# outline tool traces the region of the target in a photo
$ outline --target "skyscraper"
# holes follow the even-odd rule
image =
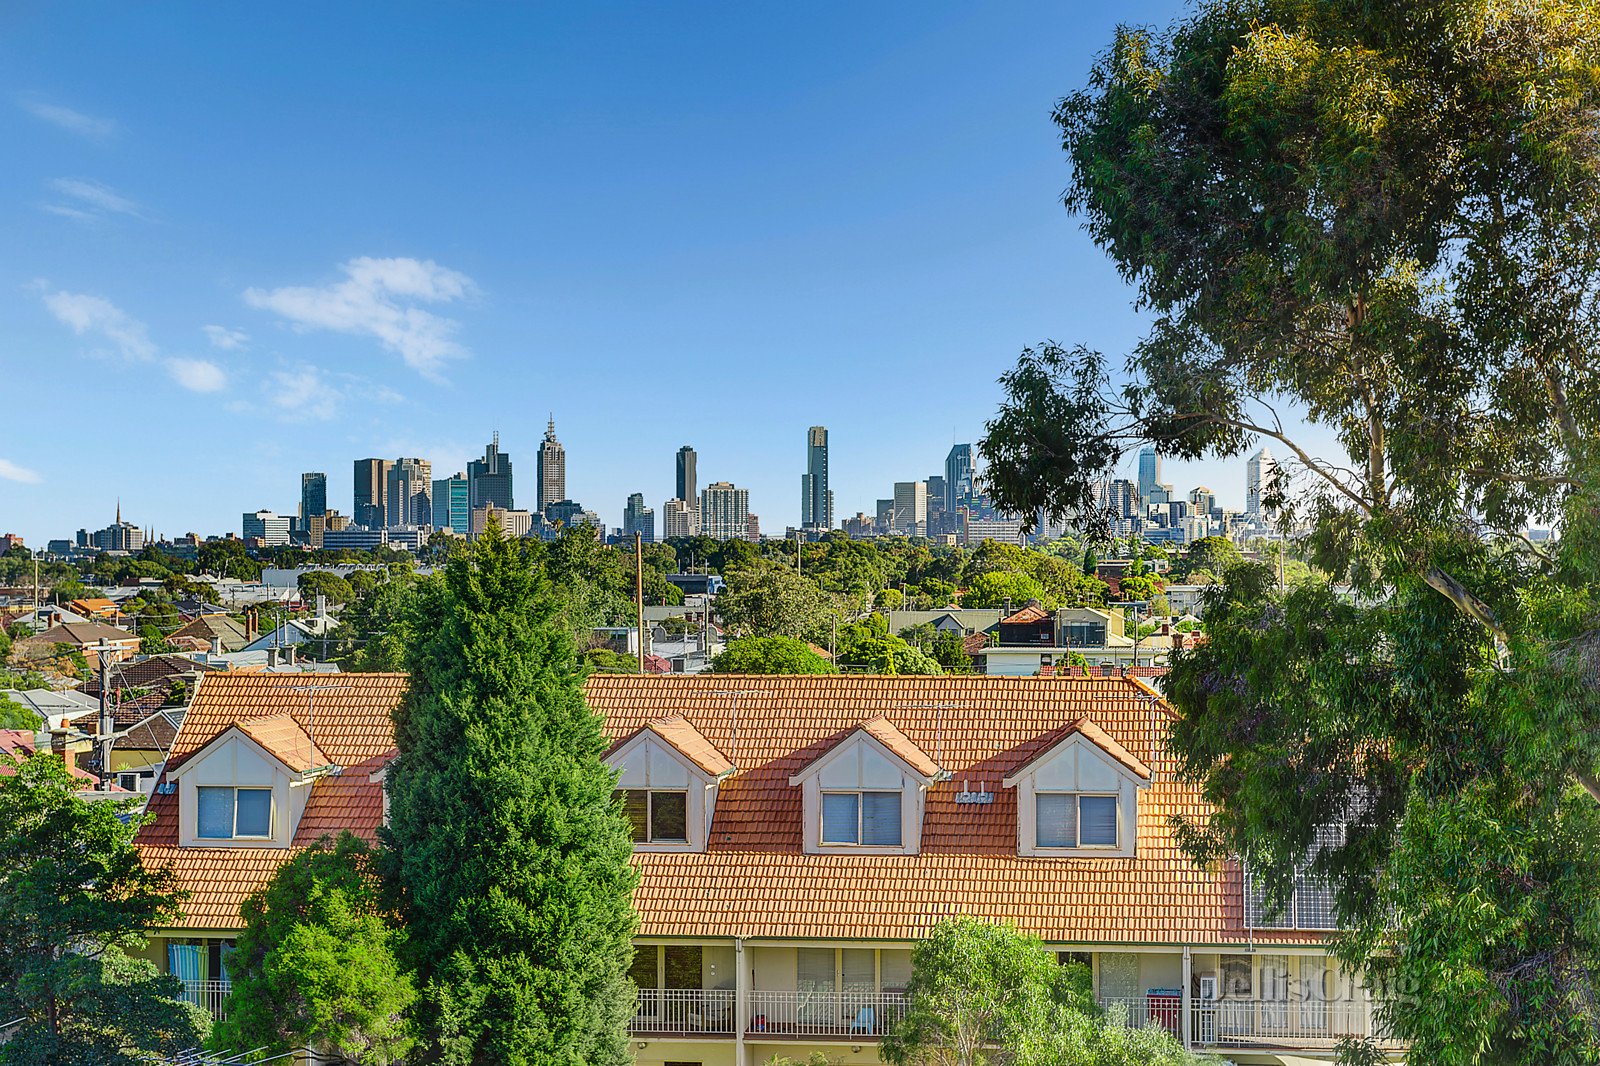
[[[687,537],[695,534],[695,510],[687,502],[680,499],[672,499],[664,502],[662,515],[663,539]]]
[[[1147,445],[1141,448],[1138,457],[1138,490],[1141,501],[1148,501],[1154,489],[1160,486],[1160,457],[1155,448]]]
[[[398,458],[389,465],[385,509],[385,526],[432,525],[432,493],[431,462],[420,458]]]
[[[645,543],[655,542],[655,522],[653,509],[646,507],[642,493],[633,493],[628,498],[624,509],[622,531],[624,538],[631,540],[637,532]]]
[[[552,414],[544,437],[539,447],[537,466],[537,507],[542,514],[553,504],[567,500],[565,460],[565,449],[556,438]]]
[[[807,471],[802,477],[801,526],[805,529],[828,530],[833,527],[833,500],[829,484],[828,461],[828,430],[822,426],[809,427],[807,435]]]
[[[459,473],[451,477],[433,480],[432,485],[432,525],[437,528],[451,530],[463,536],[469,535],[471,528],[471,511],[469,478],[464,474]],[[499,510],[510,510],[494,504]]]
[[[382,528],[388,524],[386,518],[386,494],[390,462],[381,458],[357,459],[354,464],[354,485],[352,517],[355,524],[371,529]]]
[[[911,536],[921,536],[926,534],[927,509],[927,486],[925,481],[895,482],[891,527],[893,531]]]
[[[737,487],[729,482],[713,482],[702,491],[700,511],[700,532],[717,540],[744,539],[748,536],[749,524],[748,490]]]
[[[975,476],[972,444],[956,444],[950,449],[945,464],[944,487],[944,510],[953,512],[964,506],[970,506],[975,492]]]
[[[1267,447],[1263,447],[1247,461],[1246,512],[1257,517],[1264,511],[1264,498],[1269,495],[1272,487],[1278,475],[1278,465]]]
[[[500,452],[498,432],[496,430],[491,441],[486,447],[483,460],[473,460],[468,464],[467,474],[469,507],[479,507],[491,505],[504,510],[514,509],[512,466],[510,454]]]
[[[692,508],[696,506],[698,499],[698,488],[696,472],[697,453],[690,445],[684,444],[676,454],[676,498],[685,502]]]
[[[301,529],[309,529],[309,521],[312,517],[325,515],[327,511],[326,474],[321,472],[302,473],[301,496],[299,515]]]

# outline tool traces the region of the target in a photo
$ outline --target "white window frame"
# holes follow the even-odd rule
[[[820,792],[818,819],[818,845],[825,848],[903,848],[905,839],[905,791],[885,788],[859,789],[822,788]],[[899,839],[890,843],[867,843],[863,841],[865,825],[865,804],[862,798],[868,795],[880,795],[897,797],[898,815],[896,821]],[[856,839],[852,841],[829,840],[825,835],[827,797],[835,795],[848,795],[856,797]]]
[[[1120,792],[1094,791],[1034,790],[1035,830],[1037,835],[1037,812],[1039,800],[1047,796],[1073,796],[1075,806],[1074,817],[1075,843],[1068,845],[1048,845],[1036,842],[1036,850],[1045,853],[1101,850],[1113,853],[1121,849],[1123,830],[1123,818],[1122,801]],[[1086,798],[1111,799],[1116,806],[1113,841],[1108,844],[1083,844],[1082,826],[1083,822],[1082,801]]]
[[[1030,761],[1020,773],[1002,779],[1002,787],[1017,788],[1017,847],[1019,856],[1045,858],[1093,858],[1134,857],[1137,852],[1138,818],[1138,792],[1152,784],[1082,733],[1074,733]],[[1044,846],[1038,842],[1038,796],[1053,795],[1116,797],[1117,837],[1115,845]],[[1089,782],[1077,774],[1063,780],[1053,768],[1063,757],[1077,760],[1069,765],[1082,767],[1084,758],[1097,762]]]
[[[196,830],[196,837],[202,840],[270,840],[274,837],[272,832],[276,809],[274,790],[271,786],[253,785],[202,785],[196,787],[197,812],[202,793],[210,790],[232,792],[232,816],[231,833],[227,836],[207,836],[201,834],[197,815]],[[240,791],[267,792],[268,798],[267,832],[263,834],[239,834],[238,829],[238,820],[239,814],[238,795]]]
[[[689,788],[624,788],[620,787],[616,790],[623,794],[625,803],[627,794],[642,791],[646,796],[645,821],[645,838],[633,841],[637,845],[653,845],[687,847],[693,840],[693,827],[691,823],[691,797]],[[684,836],[680,838],[655,838],[653,832],[653,812],[656,794],[669,794],[681,797],[684,805]]]

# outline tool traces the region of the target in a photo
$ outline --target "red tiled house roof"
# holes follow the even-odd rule
[[[635,898],[643,936],[907,940],[952,914],[1010,921],[1052,942],[1191,945],[1317,941],[1317,935],[1245,929],[1239,870],[1200,871],[1180,852],[1171,823],[1176,814],[1203,821],[1208,812],[1194,787],[1173,780],[1174,762],[1159,743],[1172,713],[1151,688],[1127,678],[888,677],[851,675],[703,677],[596,674],[587,679],[588,698],[614,738],[627,739],[648,726],[706,770],[738,767],[720,782],[707,852],[639,852],[634,858],[643,878]],[[920,855],[804,854],[801,792],[789,779],[830,748],[860,729],[950,775],[928,786]],[[1075,732],[1154,782],[1139,791],[1135,857],[1051,858],[1018,856],[1016,789],[1000,786],[1004,778]],[[371,779],[393,753],[388,714],[404,690],[400,675],[354,675],[342,677],[352,688],[317,696],[317,744],[346,772],[315,781],[295,844],[347,827],[370,838],[381,820],[381,787]],[[152,799],[155,822],[140,835],[147,862],[174,862],[192,897],[188,928],[236,928],[238,903],[286,857],[284,850],[178,848],[175,795]],[[173,752],[175,765],[238,720],[286,716],[303,726],[305,696],[292,688],[297,678],[222,674],[204,678]],[[991,804],[957,804],[956,793],[982,784],[995,795]]]

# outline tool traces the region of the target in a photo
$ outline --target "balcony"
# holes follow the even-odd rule
[[[754,991],[749,994],[750,1020],[748,1035],[778,1037],[843,1037],[873,1039],[881,1037],[905,1014],[905,998],[902,992],[865,991]]]
[[[1374,1023],[1371,1005],[1363,1001],[1333,1000],[1246,999],[1242,998],[1191,1003],[1191,1039],[1195,1047],[1238,1048],[1263,1047],[1331,1048],[1346,1036],[1361,1039],[1376,1035],[1379,1044],[1393,1044]],[[1109,1015],[1135,1027],[1157,1025],[1182,1038],[1180,996],[1147,995],[1135,998],[1102,1000]]]
[[[215,1020],[220,1020],[226,1017],[226,1002],[231,991],[231,981],[223,980],[184,980],[181,999],[207,1010]]]
[[[735,1030],[735,991],[729,990],[647,989],[639,989],[638,1006],[629,1030],[636,1034],[691,1034],[732,1035]]]

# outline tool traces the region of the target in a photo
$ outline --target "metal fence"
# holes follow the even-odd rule
[[[898,992],[864,991],[753,991],[750,995],[750,1032],[801,1035],[881,1036],[905,1014],[905,996]]]

